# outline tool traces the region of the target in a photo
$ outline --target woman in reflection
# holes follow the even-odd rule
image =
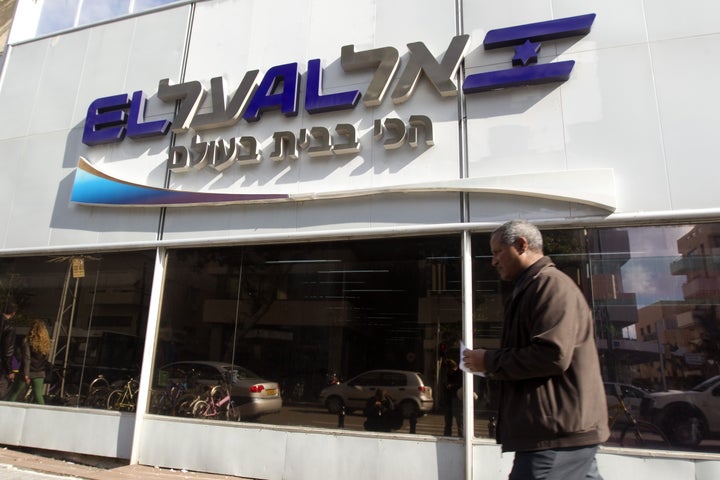
[[[48,355],[50,351],[51,343],[48,331],[44,322],[36,319],[28,335],[23,339],[21,348],[22,356],[20,372],[23,376],[16,376],[8,398],[9,401],[15,401],[20,394],[25,391],[26,386],[31,386],[34,396],[35,402],[39,404],[45,404],[44,399],[43,392],[46,367],[48,363]]]

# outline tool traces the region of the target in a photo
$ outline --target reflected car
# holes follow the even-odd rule
[[[190,379],[198,384],[210,387],[221,384],[227,379],[230,388],[231,398],[239,410],[241,420],[248,420],[257,418],[264,415],[280,412],[282,405],[279,384],[262,378],[257,374],[243,367],[222,362],[210,361],[181,361],[164,365],[159,372],[159,377],[166,382],[180,383],[185,384]]]
[[[432,410],[434,404],[431,387],[427,385],[422,375],[418,372],[398,370],[372,370],[356,376],[347,381],[325,387],[320,393],[320,400],[326,407],[330,413],[339,413],[343,407],[346,413],[350,414],[354,410],[363,410],[368,399],[374,395],[377,389],[384,389],[389,395],[404,417],[420,416]]]
[[[637,418],[640,416],[640,409],[644,399],[647,398],[648,392],[635,386],[629,384],[610,382],[605,382],[604,384],[608,409],[611,409],[618,404],[618,396],[620,396],[632,415]],[[628,421],[623,414],[618,419],[619,424]]]
[[[694,448],[705,439],[715,439],[720,438],[720,375],[708,379],[687,391],[670,390],[650,393],[647,400],[643,403],[642,410],[643,416],[662,429],[672,444],[676,446]]]

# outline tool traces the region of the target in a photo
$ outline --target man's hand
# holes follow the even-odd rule
[[[465,366],[474,372],[485,372],[486,370],[484,358],[486,350],[484,349],[476,349],[474,350],[465,350],[463,356],[463,361]]]

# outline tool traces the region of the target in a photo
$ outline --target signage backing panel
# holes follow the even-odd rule
[[[7,60],[0,101],[7,129],[0,136],[0,152],[18,156],[38,174],[8,177],[3,194],[8,203],[6,247],[67,244],[157,237],[158,211],[133,209],[131,204],[97,216],[93,200],[82,200],[73,185],[81,156],[107,178],[171,192],[240,195],[280,195],[294,200],[280,205],[187,207],[168,209],[161,235],[180,239],[205,237],[208,231],[237,235],[322,229],[329,232],[377,226],[454,223],[460,220],[459,191],[470,192],[472,221],[532,212],[540,200],[543,218],[715,207],[707,193],[716,164],[704,165],[712,150],[708,124],[713,124],[712,108],[697,108],[695,117],[683,105],[714,103],[704,88],[677,90],[691,70],[711,79],[718,68],[698,60],[683,62],[676,53],[684,48],[713,49],[713,38],[671,38],[651,45],[641,43],[660,16],[655,7],[646,28],[638,6],[596,2],[584,6],[525,1],[511,15],[501,2],[463,3],[463,28],[457,32],[455,2],[371,2],[344,3],[307,0],[266,5],[262,2],[202,2],[181,6],[14,46]],[[557,173],[613,171],[605,191],[575,192],[574,185],[513,191],[507,179],[523,174],[546,180]],[[447,187],[451,181],[461,180],[467,138],[467,179],[499,182],[495,191]],[[112,129],[121,124],[123,136],[108,144],[93,129]],[[42,210],[52,233],[25,225]],[[61,167],[35,168],[58,152],[62,151]],[[192,92],[198,92],[190,115],[179,115]],[[688,181],[688,171],[703,171],[701,180]],[[385,81],[378,83],[377,72],[385,70]]]
[[[284,116],[279,109],[264,111],[257,122],[242,120],[232,126],[199,133],[203,140],[229,139],[244,136],[255,138],[263,159],[257,162],[231,166],[219,174],[210,168],[170,174],[169,188],[206,192],[287,194],[300,196],[343,190],[378,190],[399,185],[458,178],[460,170],[458,142],[457,99],[443,98],[422,74],[410,99],[400,104],[393,103],[391,95],[409,58],[408,42],[421,42],[440,60],[456,34],[454,1],[438,2],[353,2],[350,8],[346,2],[282,2],[273,9],[287,13],[273,17],[264,2],[204,2],[197,4],[189,48],[186,80],[197,79],[208,87],[213,76],[222,75],[229,93],[235,90],[248,70],[259,69],[258,83],[272,67],[296,62],[299,73],[299,108],[296,116]],[[320,200],[281,205],[258,205],[253,207],[175,208],[167,210],[165,222],[166,239],[192,235],[184,225],[201,221],[213,230],[229,224],[235,234],[282,227],[300,230],[358,228],[394,224],[451,222],[460,221],[460,211],[457,194],[397,194],[347,200]],[[345,70],[342,65],[342,48],[350,44],[358,52],[387,47],[398,50],[400,62],[380,105],[366,106],[362,100],[353,108],[331,112],[310,114],[304,104],[308,90],[309,62],[317,58],[322,70],[322,94],[327,95],[356,90],[365,95],[373,78],[374,68]],[[310,150],[321,143],[311,137],[309,148],[297,150],[295,158],[270,159],[276,149],[274,135],[280,132],[291,132],[299,142],[301,133],[326,129],[336,147],[350,142],[336,130],[343,123],[353,127],[360,151],[326,156],[310,154]],[[376,138],[376,122],[398,121],[409,131],[411,117],[420,115],[431,119],[433,143],[429,146],[422,131],[413,147],[406,138],[399,148],[385,149],[394,133],[384,128],[384,137]],[[238,36],[227,20],[244,15],[250,25],[267,24],[271,18],[272,31]],[[187,147],[192,145],[191,133],[176,136],[176,144]],[[237,56],[229,63],[225,48],[207,48],[211,45],[231,45]],[[207,98],[198,112],[209,112]]]
[[[0,153],[4,174],[0,183],[0,200],[4,206],[0,211],[0,248],[16,250],[153,241],[157,236],[159,210],[119,210],[100,215],[96,208],[73,204],[70,199],[78,158],[91,150],[81,142],[87,106],[93,99],[132,87],[142,89],[157,89],[157,79],[165,75],[179,77],[190,8],[185,5],[151,15],[134,17],[12,46],[5,60],[0,97],[0,120],[4,126],[0,134]],[[140,159],[128,168],[147,181],[162,181],[165,175],[162,151],[167,149],[167,142],[153,145],[127,142],[121,145],[92,148],[93,157],[112,173],[123,174],[122,161],[127,158]],[[156,115],[165,116],[175,108],[150,97]],[[156,164],[142,160],[156,156]]]

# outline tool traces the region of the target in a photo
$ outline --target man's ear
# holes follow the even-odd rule
[[[515,241],[513,246],[520,255],[521,255],[529,250],[527,249],[529,249],[527,240],[523,237],[518,237]]]

